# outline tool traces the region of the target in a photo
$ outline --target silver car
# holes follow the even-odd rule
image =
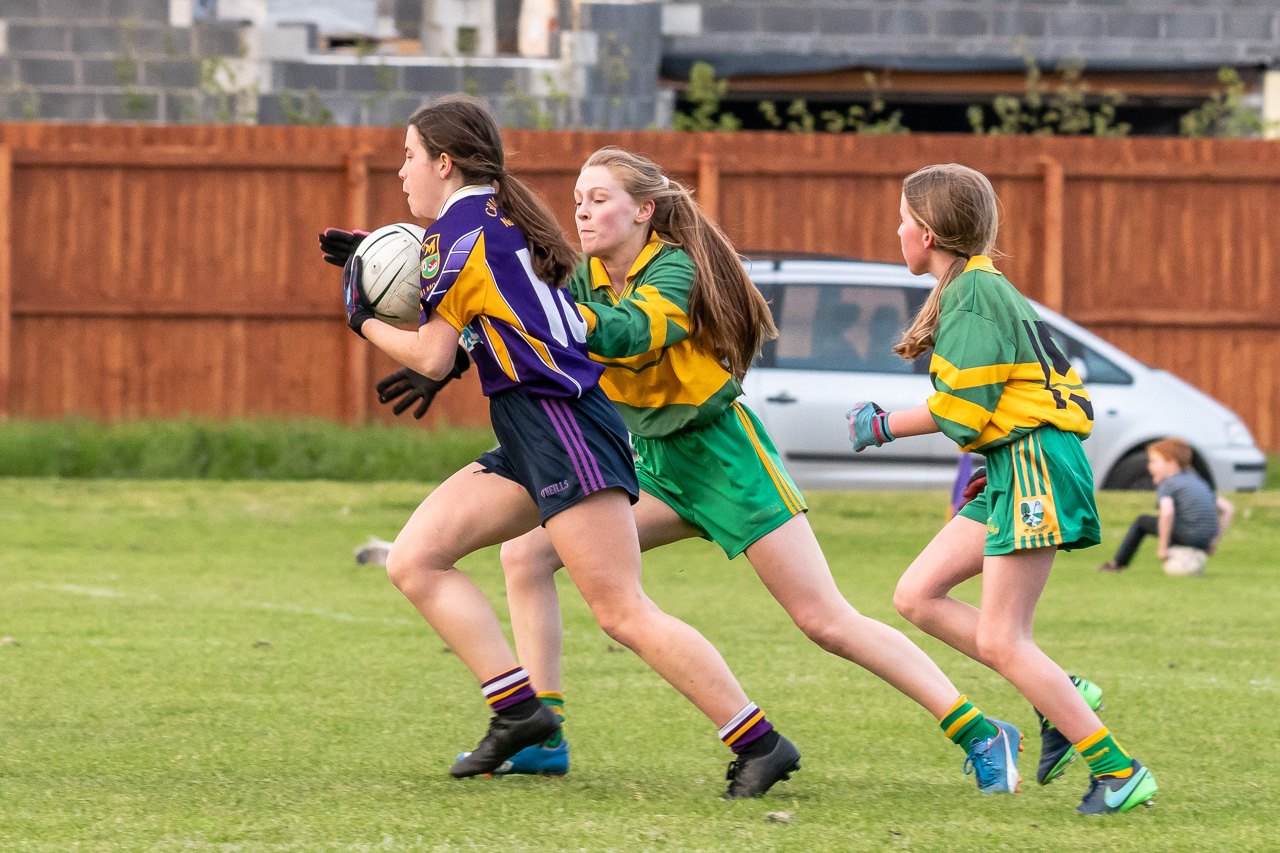
[[[920,405],[933,391],[928,374],[929,354],[909,363],[891,352],[935,282],[932,276],[913,276],[905,266],[809,256],[755,256],[747,265],[750,276],[769,301],[781,336],[767,345],[744,381],[745,402],[761,417],[798,486],[810,489],[943,488],[953,483],[960,451],[940,433],[852,453],[845,414],[857,400],[875,401],[888,411]],[[1144,447],[1163,437],[1180,437],[1194,448],[1193,466],[1220,492],[1257,490],[1263,482],[1266,460],[1241,418],[1221,404],[1173,375],[1147,366],[1060,315],[1035,304],[1063,353],[1070,359],[1088,388],[1095,412],[1095,427],[1084,447],[1094,472],[1096,489],[1151,489]]]

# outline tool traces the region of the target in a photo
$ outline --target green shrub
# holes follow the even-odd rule
[[[428,430],[418,425],[349,427],[323,420],[274,421],[264,420],[148,420],[105,425],[83,418],[57,421],[18,420],[0,424],[0,476],[110,477],[114,478],[235,480],[240,479],[304,480],[315,479],[358,481],[389,479],[440,481],[495,444],[489,428],[444,428]]]

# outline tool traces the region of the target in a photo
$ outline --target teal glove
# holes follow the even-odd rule
[[[856,452],[860,452],[866,448],[873,445],[878,447],[894,440],[888,426],[888,414],[875,403],[863,401],[856,404],[848,413],[850,432],[850,440]]]

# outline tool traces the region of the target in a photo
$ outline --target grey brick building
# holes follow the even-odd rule
[[[699,59],[713,63],[724,74],[813,71],[850,66],[932,70],[936,69],[993,68],[1019,62],[1022,51],[1050,63],[1065,59],[1082,59],[1089,67],[1172,68],[1228,64],[1269,64],[1280,60],[1280,4],[1273,0],[895,0],[680,0],[666,5],[679,11],[686,23],[681,32],[671,34],[664,42],[664,68],[675,69]]]
[[[1097,85],[1115,85],[1137,94],[1134,103],[1180,110],[1213,87],[1218,66],[1238,68],[1252,88],[1254,101],[1280,117],[1280,0],[626,0],[0,0],[0,118],[87,121],[198,122],[210,121],[399,123],[424,99],[461,89],[484,97],[508,124],[633,128],[669,125],[673,105],[695,61],[709,62],[731,85],[728,103],[750,111],[760,99],[801,97],[835,104],[866,97],[865,71],[875,72],[895,102],[920,105],[931,116],[999,90],[1018,90],[1025,56],[1050,69],[1063,60],[1082,61]],[[525,48],[531,20],[537,49]]]
[[[863,72],[873,71],[888,85],[885,95],[909,111],[913,103],[929,107],[914,113],[925,121],[955,106],[954,114],[963,116],[964,105],[1002,91],[1019,91],[1027,57],[1049,71],[1066,62],[1082,63],[1095,92],[1112,87],[1126,91],[1131,108],[1148,110],[1157,124],[1199,102],[1217,85],[1217,70],[1225,65],[1236,69],[1251,87],[1253,103],[1280,120],[1280,1],[1274,0],[773,0],[675,0],[664,5],[663,77],[671,82],[685,80],[694,62],[707,62],[731,82],[729,105],[736,99],[751,106],[761,98],[807,98],[818,103],[847,101],[850,91],[864,90]]]

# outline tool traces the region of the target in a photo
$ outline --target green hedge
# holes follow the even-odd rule
[[[57,421],[11,421],[0,424],[0,476],[41,476],[105,478],[238,480],[243,479],[364,481],[386,479],[440,481],[496,444],[491,430],[446,428],[431,430],[416,424],[353,428],[322,420],[288,421],[248,420],[217,421],[192,419],[139,421],[105,425],[82,418]]]

